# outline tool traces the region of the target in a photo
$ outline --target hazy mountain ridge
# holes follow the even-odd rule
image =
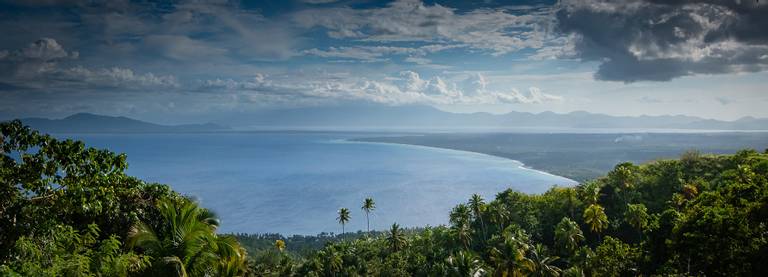
[[[504,114],[494,114],[482,112],[470,113],[452,113],[428,106],[339,106],[281,109],[234,115],[213,120],[220,123],[173,125],[162,125],[123,117],[107,116],[85,113],[79,113],[60,119],[31,118],[21,119],[25,124],[46,132],[75,132],[98,133],[121,132],[201,132],[231,130],[229,126],[234,126],[239,130],[278,129],[303,129],[307,128],[328,129],[354,129],[397,128],[420,129],[425,131],[439,129],[458,129],[467,128],[477,130],[502,130],[506,128],[571,128],[575,129],[600,128],[624,128],[714,130],[768,130],[768,119],[762,118],[745,117],[734,121],[725,121],[681,115],[644,116],[615,116],[578,111],[564,114],[549,112],[536,113],[520,112],[511,112]]]
[[[21,119],[24,124],[43,132],[56,133],[142,133],[185,132],[204,132],[226,130],[231,128],[224,126],[212,123],[200,124],[166,125],[161,125],[120,116],[120,117],[99,115],[87,113],[77,113],[61,119],[31,118]]]
[[[428,106],[361,106],[354,107],[338,106],[336,107],[324,107],[285,109],[261,112],[229,121],[234,125],[255,127],[266,126],[361,127],[370,127],[449,128],[454,127],[485,128],[546,127],[571,128],[643,128],[666,129],[712,129],[735,130],[768,130],[768,119],[747,117],[732,121],[723,121],[683,115],[644,116],[615,116],[578,111],[564,114],[549,112],[536,113],[520,112],[511,112],[504,114],[494,114],[482,112],[472,113],[451,113]]]

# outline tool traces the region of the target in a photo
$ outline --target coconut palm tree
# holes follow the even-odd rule
[[[578,266],[574,266],[562,271],[561,274],[562,277],[584,277],[585,275],[583,270]]]
[[[342,225],[342,236],[345,232],[345,224],[348,223],[351,218],[350,212],[349,209],[345,208],[341,208],[338,212],[338,216],[337,218],[338,222]]]
[[[407,242],[401,228],[397,223],[393,223],[390,229],[387,237],[387,241],[392,252],[396,252],[403,249]]]
[[[144,222],[139,222],[129,230],[128,239],[128,244],[131,248],[136,247],[143,249],[145,254],[155,259],[152,264],[152,274],[184,276],[203,276],[207,275],[228,276],[234,276],[242,273],[245,265],[245,252],[235,239],[231,237],[218,237],[215,232],[218,225],[218,221],[213,213],[205,209],[198,207],[196,203],[183,199],[180,203],[165,201],[160,202],[157,207],[162,220],[153,226]]]
[[[629,204],[625,213],[625,220],[639,232],[641,240],[642,238],[643,229],[644,230],[648,223],[648,219],[647,208],[642,204]]]
[[[552,264],[560,258],[556,256],[549,257],[545,254],[546,250],[542,244],[537,244],[536,246],[529,249],[527,258],[525,258],[524,267],[529,276],[552,277],[556,277],[560,275],[561,269]]]
[[[321,250],[319,253],[324,271],[326,272],[326,276],[336,276],[336,273],[341,272],[343,265],[343,261],[342,256],[333,249],[329,247],[325,250]]]
[[[449,217],[449,221],[453,226],[457,226],[468,225],[471,216],[471,212],[468,206],[464,204],[459,204],[450,211]]]
[[[608,177],[618,183],[619,187],[623,189],[629,189],[633,187],[636,177],[632,169],[633,165],[630,163],[623,163],[616,165],[612,171],[608,173]]]
[[[459,225],[456,225],[451,227],[451,233],[463,247],[468,250],[471,242],[472,242],[472,230],[469,226],[468,224],[463,224]]]
[[[519,240],[514,236],[504,236],[506,237],[500,245],[491,247],[490,252],[490,261],[492,262],[496,276],[500,276],[504,277],[511,276],[518,276],[522,275],[522,267],[521,262],[523,261],[525,253],[528,247],[525,243]]]
[[[577,248],[579,243],[585,239],[585,238],[577,223],[569,218],[565,217],[557,225],[555,231],[555,240],[557,245],[563,249],[565,253],[571,254]]]
[[[218,262],[215,267],[217,271],[216,276],[243,276],[247,268],[247,255],[246,251],[233,236],[217,236],[214,244],[216,252],[214,257]]]
[[[484,200],[481,196],[477,194],[473,194],[470,199],[469,204],[471,209],[473,213],[474,218],[480,222],[484,240],[487,239],[486,229],[482,215],[482,213],[485,208],[485,204]]]
[[[608,225],[608,219],[606,215],[603,207],[597,204],[591,204],[584,212],[583,216],[586,223],[590,226],[591,231],[597,234],[601,233]]]
[[[366,216],[367,227],[367,231],[370,235],[370,227],[369,214],[375,210],[375,203],[373,199],[369,197],[365,199],[361,209],[365,212]]]
[[[568,205],[569,213],[571,218],[575,218],[575,196],[576,192],[575,188],[571,187],[565,188],[566,192],[568,201]]]
[[[460,251],[455,254],[450,256],[446,259],[446,263],[449,268],[449,276],[463,277],[470,276],[476,276],[477,274],[482,272],[481,263],[477,256],[470,252],[464,251]]]
[[[505,206],[502,202],[493,201],[488,207],[491,222],[497,225],[498,230],[503,230],[507,227],[505,225],[510,216],[509,210]]]
[[[594,181],[590,181],[580,186],[580,193],[583,200],[585,202],[588,204],[596,204],[598,203],[601,191],[601,187],[599,183]]]

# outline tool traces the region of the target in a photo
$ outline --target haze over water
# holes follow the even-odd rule
[[[475,153],[404,145],[350,142],[344,139],[377,135],[346,133],[297,133],[263,132],[258,133],[186,134],[93,134],[64,136],[84,140],[88,145],[128,154],[128,173],[147,181],[169,184],[176,191],[198,198],[203,206],[216,211],[222,221],[220,232],[315,234],[322,232],[340,232],[341,228],[336,222],[336,211],[344,206],[352,210],[352,221],[346,226],[347,231],[365,230],[365,216],[360,209],[364,197],[373,197],[378,206],[371,218],[371,227],[381,230],[396,222],[404,226],[418,226],[446,224],[448,211],[457,204],[465,201],[473,193],[481,194],[485,199],[492,199],[495,194],[510,187],[528,193],[541,193],[554,185],[571,185],[575,181],[524,168],[516,161]]]

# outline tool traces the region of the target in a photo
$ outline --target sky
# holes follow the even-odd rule
[[[393,1],[335,0],[272,1],[175,1],[171,2],[50,0],[0,1],[0,118],[46,117],[57,118],[81,112],[126,116],[162,123],[186,123],[235,114],[274,109],[347,105],[429,105],[450,112],[559,112],[584,111],[614,115],[688,115],[731,121],[745,116],[768,117],[768,4],[750,0],[689,0],[434,1],[404,0]]]

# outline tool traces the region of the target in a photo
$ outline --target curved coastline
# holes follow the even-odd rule
[[[530,167],[521,161],[510,158],[492,154],[479,152],[456,149],[433,146],[393,142],[385,142],[358,140],[367,138],[355,138],[353,139],[339,139],[333,140],[330,142],[341,143],[356,143],[371,144],[394,145],[406,147],[421,148],[431,150],[435,150],[455,152],[498,158],[516,163],[520,169],[531,171],[550,176],[564,179],[572,183],[570,185],[576,185],[580,183],[575,180],[548,172]]]

